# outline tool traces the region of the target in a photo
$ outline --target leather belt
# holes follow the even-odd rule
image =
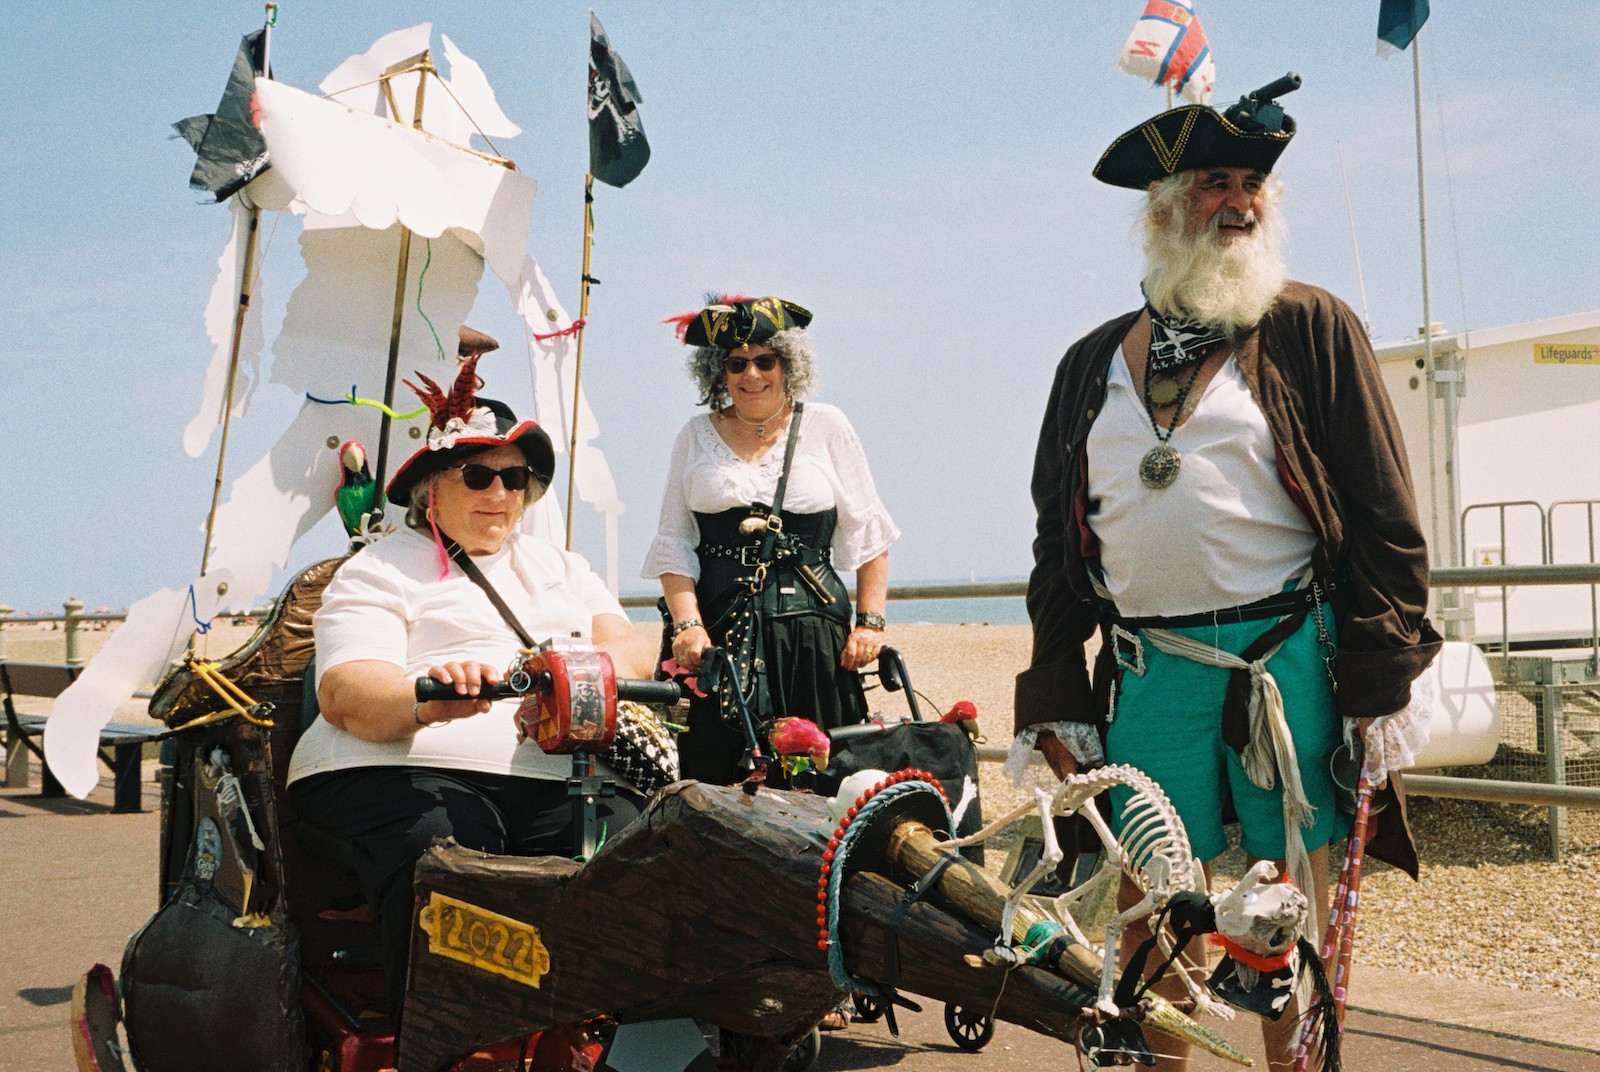
[[[1131,632],[1146,628],[1162,628],[1167,629],[1226,624],[1280,617],[1285,615],[1308,612],[1315,607],[1318,596],[1317,591],[1320,586],[1324,600],[1335,585],[1330,581],[1322,581],[1296,590],[1280,592],[1246,604],[1220,610],[1165,617],[1157,616],[1126,618],[1113,614],[1114,623]]]

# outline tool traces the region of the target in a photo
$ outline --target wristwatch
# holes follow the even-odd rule
[[[857,611],[855,622],[858,627],[871,629],[882,632],[886,629],[887,621],[884,615],[878,613]]]

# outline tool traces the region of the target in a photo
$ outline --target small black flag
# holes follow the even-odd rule
[[[612,186],[623,187],[642,171],[649,159],[650,151],[639,117],[638,106],[642,98],[626,64],[610,46],[601,24],[591,11],[591,51],[588,86],[588,106],[590,137],[590,173],[597,179]]]
[[[271,73],[263,70],[266,32],[264,28],[243,36],[226,88],[214,114],[195,116],[178,121],[172,125],[195,150],[198,158],[190,178],[191,188],[212,192],[217,202],[225,200],[269,167],[267,147],[251,115],[254,93],[254,78]]]

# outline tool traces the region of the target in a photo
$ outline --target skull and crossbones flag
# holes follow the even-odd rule
[[[650,149],[641,124],[638,107],[642,98],[627,65],[611,47],[603,28],[591,11],[591,48],[588,83],[588,108],[590,135],[590,172],[594,178],[613,186],[622,187],[637,177],[649,160]]]
[[[266,57],[266,28],[243,36],[226,88],[215,113],[190,117],[174,123],[174,128],[196,151],[197,159],[189,181],[192,188],[211,192],[218,203],[225,200],[269,167],[266,144],[253,118],[254,80],[262,76],[270,77]]]

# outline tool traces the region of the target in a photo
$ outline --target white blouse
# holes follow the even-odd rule
[[[674,442],[657,535],[646,556],[641,576],[649,580],[670,573],[699,580],[700,568],[695,549],[700,540],[696,512],[711,514],[772,500],[782,468],[786,440],[782,435],[757,461],[744,461],[715,431],[712,414],[701,414],[690,420]],[[824,403],[806,403],[782,508],[787,513],[809,514],[837,508],[838,517],[831,546],[833,566],[840,571],[854,570],[887,550],[900,534],[876,492],[862,445],[841,409]]]
[[[1088,523],[1098,538],[1105,583],[1119,612],[1125,617],[1168,616],[1222,609],[1248,603],[1277,592],[1308,567],[1316,541],[1309,522],[1284,489],[1277,474],[1274,443],[1265,417],[1249,391],[1233,356],[1208,384],[1189,419],[1177,427],[1168,443],[1181,454],[1181,468],[1175,482],[1164,490],[1144,487],[1138,472],[1141,459],[1159,443],[1120,348],[1109,368],[1107,397],[1088,437]]]
[[[376,660],[401,667],[409,678],[423,675],[430,666],[454,660],[475,660],[505,669],[523,644],[478,586],[453,564],[443,579],[433,540],[411,529],[403,529],[363,549],[343,564],[330,582],[314,620],[317,684],[331,667],[358,660]],[[564,780],[573,769],[570,756],[544,754],[533,741],[517,742],[514,721],[518,700],[497,701],[489,712],[430,726],[403,740],[371,743],[338,728],[319,716],[301,737],[290,761],[288,782],[327,771],[369,766],[420,766]],[[605,614],[623,616],[625,611],[582,557],[520,532],[493,554],[473,560],[535,640],[590,636],[594,616]]]

